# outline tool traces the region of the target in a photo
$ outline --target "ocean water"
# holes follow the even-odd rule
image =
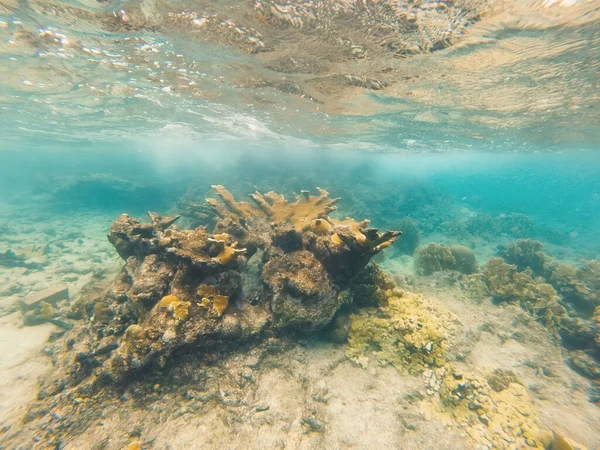
[[[600,3],[596,1],[254,1],[98,1],[0,0],[0,433],[0,449],[257,449],[425,449],[600,448],[600,98]],[[148,211],[167,217],[180,216],[174,226],[159,219],[151,227]],[[284,196],[256,202],[249,195],[272,191]],[[142,222],[123,221],[123,213]]]

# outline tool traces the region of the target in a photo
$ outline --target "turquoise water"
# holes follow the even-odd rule
[[[0,370],[6,380],[0,387],[0,449],[53,448],[165,449],[169,448],[585,448],[600,448],[600,321],[600,101],[600,4],[596,1],[340,1],[173,2],[0,0]],[[293,193],[320,188],[341,199],[329,219],[335,238],[349,231],[336,220],[369,218],[372,228],[404,231],[398,241],[377,255],[361,250],[387,273],[398,289],[416,293],[436,304],[406,315],[428,331],[428,317],[442,329],[449,346],[447,363],[428,362],[418,371],[391,358],[375,326],[363,356],[355,355],[359,323],[366,317],[389,320],[396,354],[424,352],[402,340],[409,334],[390,311],[391,287],[383,304],[361,298],[338,307],[322,324],[279,330],[275,305],[259,334],[252,327],[223,338],[227,326],[214,325],[201,337],[234,344],[216,352],[187,342],[144,362],[131,379],[103,384],[104,361],[124,350],[128,327],[145,326],[162,299],[182,291],[159,290],[153,276],[163,268],[139,269],[147,254],[120,259],[111,225],[123,212],[147,222],[146,212],[182,216],[176,224],[183,231],[205,226],[211,243],[235,229],[245,246],[246,234],[200,206],[222,184],[240,201],[255,192],[278,192],[291,201]],[[259,275],[268,262],[293,253],[283,244],[273,251],[279,227],[295,228],[287,219],[239,226],[260,229],[259,252],[228,271],[198,275],[196,280],[236,293],[238,276],[243,294],[232,294],[224,319],[253,321],[245,289],[274,290],[264,297],[274,305],[281,294]],[[489,409],[461,403],[473,385],[445,389],[457,372],[476,375],[495,407]],[[69,295],[47,309],[22,306],[34,297],[58,286],[68,287]],[[473,270],[443,260],[457,244],[473,256]],[[355,288],[365,274],[359,271],[347,279],[331,272],[332,292]],[[177,286],[182,262],[172,263],[178,244],[163,253],[171,272],[164,286]],[[532,413],[510,416],[503,401],[520,411],[530,407],[501,396],[531,399]],[[494,277],[494,258],[514,272],[499,282]],[[514,375],[511,387],[496,389],[497,370]],[[300,248],[312,239],[310,224],[299,231]],[[438,306],[454,313],[461,332],[455,330]],[[47,380],[57,376],[61,387],[52,392]],[[241,362],[258,354],[265,365]],[[446,249],[431,257],[432,242]],[[112,314],[106,323],[98,320],[105,308]],[[303,300],[310,304],[322,294],[310,294]],[[132,300],[140,292],[155,300]],[[567,447],[557,435],[574,440]],[[211,259],[222,255],[211,246]]]

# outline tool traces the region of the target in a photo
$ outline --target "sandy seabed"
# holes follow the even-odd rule
[[[138,442],[147,449],[218,448],[377,449],[381,448],[432,449],[476,448],[461,427],[431,415],[422,405],[428,396],[423,377],[403,375],[392,367],[383,367],[367,355],[366,365],[358,366],[346,357],[346,346],[312,338],[301,337],[250,345],[224,355],[221,360],[205,362],[190,355],[181,357],[180,367],[171,369],[160,379],[151,374],[147,380],[125,385],[107,405],[100,420],[82,424],[80,431],[64,448],[73,449],[121,449]],[[57,327],[49,323],[25,327],[16,302],[28,294],[58,283],[67,283],[72,301],[83,285],[95,278],[111,277],[122,264],[106,240],[106,232],[113,216],[76,215],[55,221],[33,218],[16,229],[8,227],[1,238],[5,247],[30,249],[44,246],[44,269],[3,268],[0,277],[0,421],[3,433],[13,433],[20,428],[28,406],[36,398],[38,378],[52,367],[42,349]],[[423,278],[414,289],[431,301],[440,303],[457,316],[461,324],[460,336],[454,346],[455,364],[459,369],[485,377],[495,369],[511,369],[530,394],[543,428],[558,430],[590,448],[600,448],[600,409],[589,401],[590,381],[576,373],[564,362],[561,347],[544,328],[517,306],[506,304],[499,306],[468,300],[458,286],[448,286],[441,277]],[[412,258],[402,257],[382,264],[393,275],[412,271]],[[182,385],[178,380],[188,373],[197,374]]]

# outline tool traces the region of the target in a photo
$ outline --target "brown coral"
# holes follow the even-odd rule
[[[465,274],[471,274],[477,271],[477,263],[475,254],[469,248],[459,245],[447,246],[443,244],[433,243],[429,243],[428,245],[419,247],[416,251],[415,256],[415,266],[418,272],[425,275],[430,275],[435,272],[447,270],[455,270]]]
[[[253,202],[238,201],[223,186],[214,186],[220,200],[208,199],[209,208],[215,216],[212,231],[205,226],[181,230],[173,225],[178,218],[149,213],[150,223],[143,223],[124,214],[111,227],[109,239],[126,263],[118,277],[104,289],[78,303],[78,314],[85,319],[95,317],[93,321],[82,321],[54,345],[58,369],[45,383],[47,394],[76,385],[91,375],[91,383],[105,379],[120,380],[151,364],[165,364],[172,352],[184,346],[202,347],[205,342],[230,342],[242,336],[263,335],[291,327],[309,330],[320,329],[327,325],[341,306],[352,298],[348,291],[352,279],[360,275],[373,256],[396,240],[400,232],[381,232],[368,226],[368,221],[357,222],[349,218],[339,221],[327,217],[338,201],[322,189],[314,196],[305,191],[290,202],[280,195],[273,193],[251,195]],[[66,343],[70,338],[77,342],[78,354]],[[79,362],[85,353],[86,365]]]

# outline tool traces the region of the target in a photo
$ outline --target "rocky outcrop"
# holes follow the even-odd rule
[[[338,220],[328,217],[338,202],[321,189],[316,197],[305,191],[291,202],[276,193],[252,194],[252,203],[237,200],[223,186],[214,186],[219,198],[206,199],[216,222],[211,232],[204,226],[180,231],[174,224],[179,217],[165,217],[150,212],[150,222],[144,223],[125,214],[119,217],[111,227],[108,238],[125,262],[122,272],[102,290],[90,291],[73,306],[73,315],[78,319],[74,328],[48,348],[57,369],[42,383],[41,398],[77,386],[84,390],[94,390],[99,382],[121,381],[140,373],[149,366],[164,367],[173,353],[188,348],[201,351],[235,342],[291,329],[307,331],[322,329],[330,322],[343,303],[351,302],[350,282],[362,273],[372,257],[395,241],[401,232],[381,232],[368,227],[369,221]]]

